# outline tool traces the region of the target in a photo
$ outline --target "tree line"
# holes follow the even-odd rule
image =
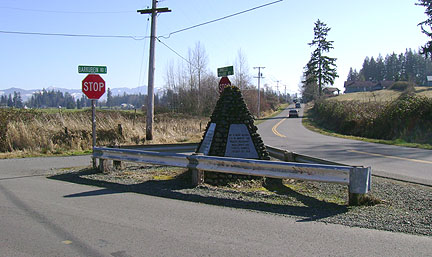
[[[395,54],[397,53],[387,54],[384,59],[380,54],[376,59],[372,56],[371,58],[366,57],[359,72],[355,69],[350,68],[347,78],[348,81],[374,81],[374,82],[386,80],[387,81],[409,81],[421,85],[426,84],[428,75],[432,75],[432,61],[423,57],[420,53],[407,48],[406,53]]]
[[[0,106],[8,107],[21,108],[24,106],[22,98],[20,93],[18,92],[14,92],[13,94],[5,95],[1,95],[0,98]]]
[[[91,107],[91,100],[84,95],[77,99],[74,98],[70,93],[52,90],[43,90],[33,93],[31,97],[27,101],[23,101],[20,92],[13,91],[15,92],[12,94],[0,96],[0,106],[4,107],[21,108],[27,107],[28,108],[55,108],[78,109],[89,107]],[[130,104],[136,106],[141,107],[146,100],[146,96],[141,94],[136,94],[130,95],[126,94],[119,96],[113,96],[108,88],[108,100],[98,101],[98,107],[111,107],[120,106],[124,103]]]

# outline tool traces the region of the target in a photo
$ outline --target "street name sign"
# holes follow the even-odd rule
[[[85,66],[81,65],[79,66],[78,67],[78,73],[98,74],[106,74],[107,72],[107,67],[105,66]]]
[[[225,77],[231,75],[235,74],[234,73],[233,66],[229,66],[220,68],[217,69],[218,77]]]
[[[105,82],[100,75],[96,74],[90,74],[86,76],[86,77],[82,82],[82,91],[89,99],[96,100],[100,98],[105,92],[106,86],[105,87]]]

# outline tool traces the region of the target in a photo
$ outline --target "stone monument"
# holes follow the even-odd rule
[[[197,153],[201,153],[205,155],[214,156],[220,156],[240,158],[253,159],[270,160],[269,155],[261,138],[257,132],[257,128],[254,124],[253,118],[245,103],[239,88],[235,86],[226,86],[222,92],[208,123],[202,140],[198,146]],[[247,178],[251,176],[246,176],[209,172],[205,172],[204,179],[205,183],[216,184],[225,183],[232,179]]]

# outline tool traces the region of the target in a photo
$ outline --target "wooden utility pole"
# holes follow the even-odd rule
[[[277,87],[276,85],[277,89],[277,93],[278,103],[279,101],[280,96],[279,89],[279,82],[281,81],[277,80],[276,83],[277,81]]]
[[[258,76],[254,78],[258,78],[258,99],[257,103],[258,101],[257,113],[257,117],[260,118],[260,79],[265,77],[262,77],[261,69],[263,69],[266,67],[254,67],[254,69],[258,69]]]
[[[156,31],[156,19],[158,13],[167,12],[172,12],[167,8],[157,8],[157,0],[152,0],[152,9],[136,10],[141,14],[151,14],[151,29],[150,44],[149,61],[148,84],[147,106],[146,129],[146,140],[153,140],[153,132],[154,110],[154,82],[155,60],[155,53]]]

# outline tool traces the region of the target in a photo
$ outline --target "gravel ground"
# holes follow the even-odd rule
[[[377,177],[373,177],[371,195],[382,202],[372,206],[365,206],[353,207],[347,206],[347,186],[335,184],[289,180],[284,180],[282,184],[263,179],[248,181],[240,181],[223,186],[213,186],[205,184],[195,187],[191,187],[190,178],[186,170],[178,168],[128,163],[124,169],[107,173],[97,173],[92,169],[74,170],[62,170],[49,178],[109,188],[117,191],[132,192],[187,201],[199,202],[209,204],[289,216],[304,222],[309,221],[314,221],[366,228],[421,235],[432,236],[432,187],[424,186]]]

